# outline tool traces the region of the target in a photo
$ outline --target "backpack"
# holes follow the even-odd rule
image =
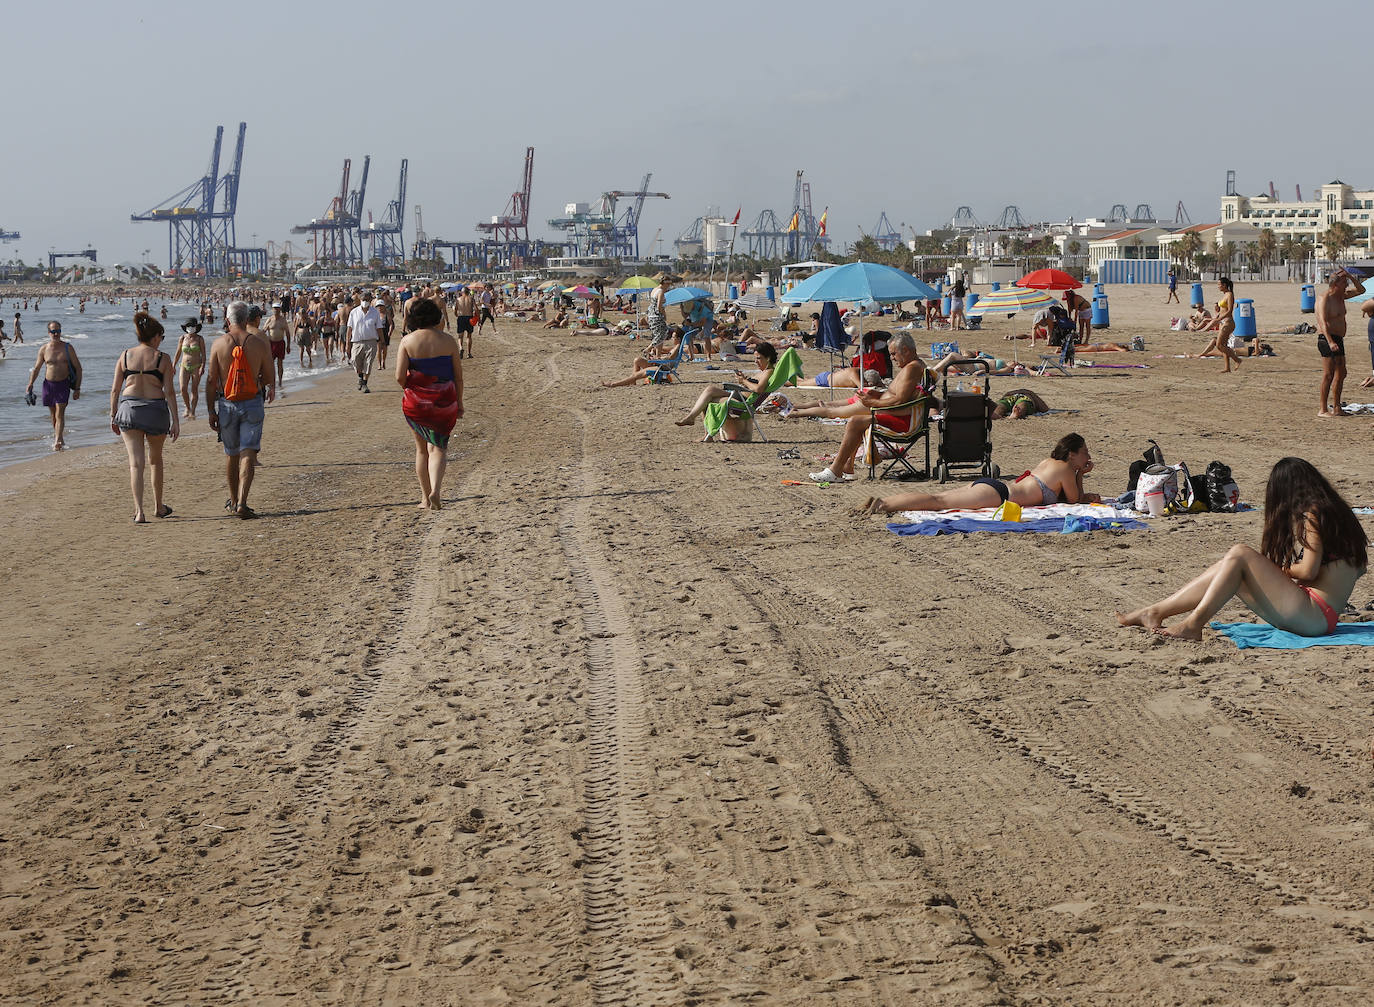
[[[1146,441],[1150,445],[1144,452],[1141,459],[1132,463],[1129,469],[1128,491],[1136,491],[1139,477],[1150,465],[1164,466],[1165,462],[1162,451],[1153,439]]]
[[[1145,513],[1144,496],[1157,490],[1162,492],[1166,511],[1189,511],[1205,509],[1197,501],[1186,464],[1181,462],[1176,464],[1151,464],[1140,473],[1135,491],[1135,509]]]
[[[223,392],[225,398],[233,402],[245,401],[258,395],[259,390],[244,347],[241,343],[231,347],[231,361],[226,375]]]
[[[1239,491],[1229,466],[1214,460],[1207,467],[1203,476],[1206,486],[1206,500],[1211,510],[1215,512],[1234,513],[1239,507]]]

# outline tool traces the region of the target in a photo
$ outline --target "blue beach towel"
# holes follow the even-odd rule
[[[948,520],[931,520],[914,523],[890,523],[886,526],[890,532],[903,536],[930,536],[959,532],[1066,533],[1101,530],[1134,530],[1148,527],[1144,522],[1120,518],[1100,518],[1073,515],[1065,517],[1053,517],[1015,522],[994,521],[968,518],[956,518]]]
[[[1309,637],[1281,630],[1264,623],[1224,623],[1212,622],[1210,627],[1233,641],[1238,649],[1261,648],[1289,650],[1329,646],[1374,646],[1374,623],[1343,623],[1338,625],[1334,633],[1321,636]]]

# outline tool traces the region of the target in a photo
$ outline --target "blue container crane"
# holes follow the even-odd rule
[[[377,223],[369,223],[365,231],[370,241],[370,260],[379,260],[384,268],[404,266],[405,246],[403,234],[408,171],[408,158],[400,161],[400,173],[396,198],[388,202],[381,221]]]

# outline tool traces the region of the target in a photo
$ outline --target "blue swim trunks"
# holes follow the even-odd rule
[[[220,436],[226,456],[235,456],[244,451],[259,451],[260,447],[265,413],[262,395],[236,403],[223,398],[217,400],[216,407]]]
[[[814,384],[819,387],[829,387],[830,372],[822,371],[817,373],[814,380]]]

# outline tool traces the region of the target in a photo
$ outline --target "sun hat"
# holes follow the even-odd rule
[[[188,331],[193,328],[197,331],[202,330],[202,324],[198,318],[188,318],[180,327],[183,332]]]

